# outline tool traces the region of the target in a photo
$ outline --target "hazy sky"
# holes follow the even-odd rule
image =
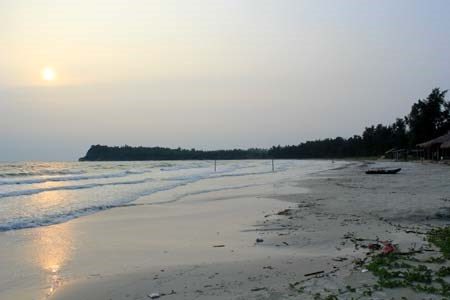
[[[309,1],[295,0],[202,0],[120,1],[106,0],[64,1],[0,0],[0,160],[74,160],[82,156],[91,144],[163,146],[212,149],[242,147],[266,147],[276,144],[295,144],[310,139],[360,134],[365,126],[380,122],[387,123],[406,114],[414,100],[426,97],[433,87],[450,88],[450,1],[376,0]],[[55,80],[44,81],[41,74],[44,67],[52,68],[56,74]]]

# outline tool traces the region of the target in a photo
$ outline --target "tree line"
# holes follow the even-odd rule
[[[445,100],[446,90],[441,91],[440,88],[434,88],[426,99],[420,99],[412,105],[409,114],[402,118],[397,118],[392,124],[386,125],[380,124],[366,127],[361,135],[355,135],[349,138],[338,137],[304,142],[297,145],[275,146],[269,149],[260,149],[254,148],[245,150],[241,149],[207,151],[192,149],[185,149],[179,148],[175,149],[159,147],[143,147],[119,146],[113,147],[101,145],[92,145],[81,161],[107,161],[148,160],[172,160],[253,159],[284,158],[288,159],[360,157],[367,156],[378,156],[393,148],[402,149],[413,149],[417,144],[439,136],[450,130],[450,102]]]
[[[225,150],[207,151],[192,149],[191,150],[179,148],[175,149],[159,147],[132,147],[127,145],[123,146],[117,146],[113,147],[101,145],[92,145],[84,157],[80,158],[80,161],[123,161],[146,160],[214,160],[253,159],[259,159],[268,158],[268,150],[264,149],[249,149],[245,150],[241,149]]]
[[[445,100],[446,91],[435,87],[426,99],[420,99],[412,105],[410,113],[402,118],[397,118],[396,121],[389,125],[378,124],[366,127],[362,134],[347,138],[340,137],[327,139],[303,142],[297,145],[285,146],[275,146],[270,149],[268,153],[270,157],[277,158],[332,158],[353,157],[378,156],[393,148],[400,149],[413,149],[418,144],[437,137],[446,133],[450,130],[450,102]]]

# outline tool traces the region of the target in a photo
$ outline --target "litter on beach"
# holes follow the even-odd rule
[[[259,287],[251,289],[252,292],[260,291],[268,289],[265,287]]]
[[[308,273],[304,275],[305,277],[317,275],[324,273],[324,271],[318,271],[316,272]]]
[[[374,250],[378,250],[382,248],[383,247],[379,244],[375,243],[369,243],[367,247],[369,248],[367,249]]]
[[[384,169],[370,169],[366,171],[366,174],[395,174],[401,171],[401,168],[390,169],[386,169],[382,168]]]
[[[390,243],[385,243],[383,248],[382,253],[385,255],[389,254],[395,251],[395,246],[394,246]]]

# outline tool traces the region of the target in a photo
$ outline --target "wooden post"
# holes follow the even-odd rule
[[[217,162],[218,161],[214,160],[214,170],[216,173],[217,169]]]
[[[275,170],[274,165],[274,159],[272,159],[272,172],[276,171]]]

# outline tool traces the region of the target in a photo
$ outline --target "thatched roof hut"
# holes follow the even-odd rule
[[[447,144],[449,144],[449,149],[450,147],[450,132],[449,132],[446,134],[431,140],[425,142],[417,145],[418,147],[423,148],[429,148],[437,146],[442,148],[442,145]]]
[[[441,136],[423,143],[416,145],[420,148],[424,149],[425,154],[424,152],[426,158],[438,160],[447,159],[449,158],[450,140],[450,131],[446,134]]]
[[[440,147],[442,149],[450,149],[450,141],[445,141],[447,142],[442,143]]]

